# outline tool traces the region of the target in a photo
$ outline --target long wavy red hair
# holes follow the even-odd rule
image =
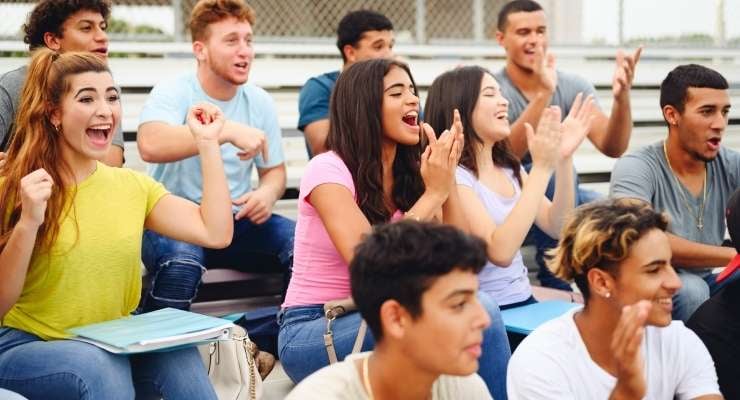
[[[63,176],[71,176],[72,172],[70,167],[61,156],[62,126],[58,132],[49,118],[53,112],[61,109],[61,102],[70,89],[70,76],[87,72],[110,72],[105,62],[94,54],[73,52],[60,54],[47,48],[41,48],[33,53],[21,96],[20,102],[14,125],[15,129],[7,151],[8,161],[0,170],[0,210],[5,210],[4,218],[0,218],[0,251],[4,248],[21,216],[20,189],[20,182],[23,177],[36,170],[42,168],[48,172],[54,181],[54,187],[45,212],[44,222],[38,230],[36,245],[38,250],[48,250],[55,241],[59,232],[61,219],[69,210],[74,198],[74,191],[69,198],[65,194],[69,188],[64,183]]]

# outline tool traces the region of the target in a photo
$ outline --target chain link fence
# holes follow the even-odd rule
[[[298,43],[317,42],[334,43],[336,26],[343,15],[352,10],[371,9],[386,14],[394,24],[396,40],[400,43],[421,44],[471,44],[493,41],[498,11],[507,0],[246,0],[257,12],[257,20],[254,29],[259,40]],[[188,42],[187,21],[190,11],[198,0],[112,0],[113,5],[109,28],[111,39],[135,42],[156,41]],[[596,28],[599,34],[621,26],[618,16],[636,20],[628,11],[617,11],[616,4],[628,10],[644,0],[538,0],[547,12],[551,43],[558,45],[577,44],[592,44],[603,45],[607,41],[600,39],[584,39],[585,26],[594,24],[582,13],[586,6],[611,16]],[[724,0],[696,2],[696,9],[684,11],[688,15],[709,7],[717,7],[716,18],[701,18],[704,32],[682,31],[670,37],[638,37],[624,37],[620,27],[618,43],[630,45],[637,43],[653,43],[657,45],[679,46],[683,45],[733,47],[740,47],[740,37],[733,25],[725,25],[725,21],[734,21],[740,14],[740,0],[728,0],[726,8]],[[22,24],[35,3],[27,0],[0,0],[0,40],[19,40]],[[658,4],[670,4],[671,0],[649,0]],[[716,34],[706,32],[711,27],[716,30]]]
[[[249,0],[248,4],[255,9],[257,16],[254,33],[261,39],[274,41],[325,42],[335,40],[337,23],[349,11],[360,9],[371,9],[384,14],[393,22],[397,41],[406,43],[477,42],[493,39],[488,33],[495,22],[497,11],[508,0]],[[197,0],[114,0],[109,25],[109,34],[113,40],[152,41],[188,41],[187,18]],[[11,40],[21,38],[21,26],[34,4],[28,1],[7,0],[0,2],[0,15],[5,16],[0,22],[0,39]]]

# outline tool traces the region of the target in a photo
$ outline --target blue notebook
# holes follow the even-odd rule
[[[115,320],[72,328],[68,331],[75,336],[71,339],[87,342],[95,345],[113,353],[128,354],[168,349],[185,345],[191,345],[229,338],[234,323],[228,320],[171,308],[166,308],[157,311],[126,317]]]
[[[551,300],[500,311],[507,331],[527,335],[540,325],[550,320],[558,317],[574,308],[582,306],[581,304],[557,300]]]

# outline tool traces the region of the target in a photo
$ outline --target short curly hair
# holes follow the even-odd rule
[[[29,50],[33,50],[40,47],[45,46],[44,37],[45,33],[49,32],[53,33],[56,37],[62,37],[63,34],[62,29],[64,22],[72,15],[83,10],[87,10],[100,13],[104,19],[108,20],[111,5],[109,0],[41,0],[34,8],[29,15],[28,20],[23,26],[24,38],[24,42],[29,45]]]
[[[593,268],[605,269],[616,276],[619,264],[628,257],[632,245],[643,237],[650,231],[656,229],[664,232],[668,229],[669,221],[667,215],[654,211],[649,203],[633,198],[619,198],[594,202],[578,207],[569,218],[562,230],[558,246],[548,251],[549,260],[546,265],[560,278],[566,280],[574,280],[587,303],[590,296],[587,277],[588,271]]]

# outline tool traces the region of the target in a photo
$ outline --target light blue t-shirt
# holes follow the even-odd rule
[[[488,294],[500,305],[506,305],[524,301],[533,295],[529,281],[527,268],[523,262],[521,251],[517,251],[511,263],[507,268],[496,265],[489,260],[479,275],[480,290]],[[504,168],[507,177],[515,189],[515,194],[511,197],[502,196],[488,188],[479,181],[471,171],[459,165],[456,169],[456,184],[471,187],[496,225],[501,226],[521,197],[521,189],[517,180],[510,168]]]
[[[261,155],[246,161],[241,161],[237,155],[239,149],[230,143],[221,144],[221,153],[232,199],[251,191],[251,176],[253,164],[260,168],[268,168],[280,165],[284,160],[281,138],[281,133],[273,100],[265,90],[248,83],[240,86],[235,96],[227,101],[219,101],[208,96],[203,90],[195,73],[188,73],[171,80],[161,82],[153,88],[144,106],[140,116],[140,124],[157,121],[173,125],[182,125],[186,123],[186,115],[192,105],[202,102],[208,102],[216,105],[221,109],[226,119],[262,130],[266,135],[269,151],[268,163],[263,162]],[[198,155],[174,162],[150,165],[149,172],[153,178],[161,182],[172,193],[199,203],[202,198],[202,180],[200,159]]]

